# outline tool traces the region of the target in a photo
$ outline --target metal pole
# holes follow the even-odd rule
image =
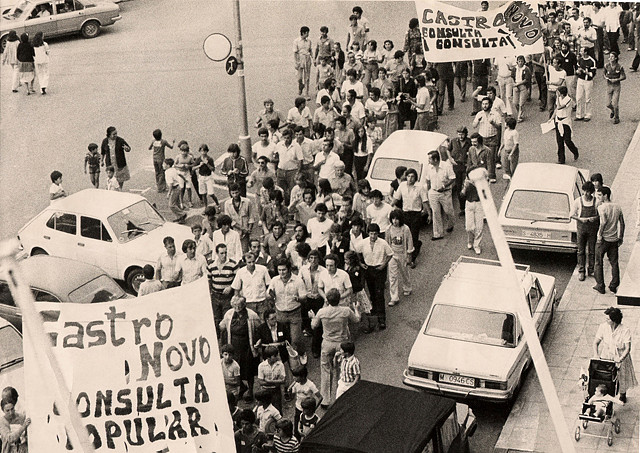
[[[0,245],[0,258],[6,274],[6,278],[11,292],[22,314],[23,324],[27,327],[25,331],[29,338],[38,360],[38,365],[47,375],[47,361],[55,381],[49,385],[55,396],[56,406],[70,429],[67,431],[73,446],[83,453],[91,453],[95,451],[89,439],[88,432],[81,419],[70,391],[67,386],[59,363],[53,352],[50,341],[43,327],[41,316],[36,309],[32,293],[28,284],[23,280],[14,257],[18,247],[17,240],[7,240]]]
[[[562,452],[567,453],[575,453],[573,442],[564,419],[562,410],[538,336],[516,270],[514,262],[503,231],[498,222],[497,213],[488,182],[487,170],[483,168],[477,168],[469,173],[469,177],[476,187],[504,274],[506,283],[510,281],[512,286],[519,297],[514,298],[519,320],[522,326],[525,339],[527,343],[554,426]]]
[[[242,131],[239,137],[239,144],[243,156],[249,164],[251,161],[251,146],[248,125],[246,95],[242,38],[240,12],[240,0],[234,0],[233,5],[233,12],[236,31],[236,57],[238,61],[238,66],[237,73],[238,77],[239,95],[241,122]]]

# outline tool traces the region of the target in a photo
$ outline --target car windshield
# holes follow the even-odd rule
[[[8,325],[0,328],[0,370],[11,365],[12,364],[18,362],[23,357],[22,344],[22,339],[19,333],[12,326]]]
[[[76,303],[91,303],[111,301],[125,297],[125,293],[122,288],[109,277],[106,275],[100,275],[100,276],[84,284],[73,291],[69,295],[69,299]]]
[[[424,333],[426,335],[448,338],[464,341],[498,346],[509,347],[515,346],[515,319],[514,314],[449,305],[439,304],[434,307]]]
[[[555,192],[547,192],[528,190],[515,190],[510,200],[505,213],[506,218],[536,221],[545,221],[563,223],[570,223],[570,201],[567,194]]]
[[[17,19],[21,17],[27,10],[31,10],[31,3],[27,0],[23,0],[15,5],[7,15],[3,16],[7,19]]]
[[[395,179],[395,169],[399,166],[404,166],[407,168],[412,168],[416,170],[418,174],[418,182],[420,179],[422,168],[422,164],[417,161],[405,159],[389,158],[382,158],[374,159],[373,168],[371,172],[371,178],[374,179],[391,181]]]
[[[161,226],[165,223],[164,219],[146,200],[142,200],[108,217],[108,222],[117,237],[119,242],[124,243],[129,241]]]

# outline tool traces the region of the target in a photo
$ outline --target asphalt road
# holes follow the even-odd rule
[[[48,204],[49,173],[56,168],[64,174],[63,185],[71,193],[91,186],[82,170],[87,143],[101,141],[107,127],[114,124],[133,149],[127,157],[133,178],[124,188],[146,195],[166,212],[166,200],[155,195],[149,146],[154,128],[161,128],[166,139],[187,140],[195,150],[200,143],[207,143],[217,157],[240,133],[237,82],[225,73],[223,64],[210,62],[201,50],[204,39],[211,33],[220,32],[234,38],[231,3],[206,1],[137,0],[120,4],[124,20],[104,29],[100,37],[90,40],[74,37],[51,40],[51,81],[47,96],[28,96],[10,93],[9,72],[2,68],[0,98],[0,238],[12,237],[24,223]],[[321,25],[329,26],[331,36],[344,44],[352,2],[254,2],[242,1],[242,20],[246,65],[247,98],[251,132],[255,139],[252,123],[266,96],[275,99],[276,107],[285,112],[292,105],[297,89],[291,47],[301,25],[309,25],[314,43]],[[411,347],[442,278],[454,260],[467,253],[463,220],[457,217],[454,233],[444,240],[431,243],[429,230],[423,230],[423,251],[411,276],[415,293],[388,311],[388,329],[358,339],[357,350],[365,378],[402,387],[401,376]],[[612,127],[605,107],[603,82],[599,72],[594,91],[594,120],[573,125],[581,159],[567,164],[602,172],[606,181],[612,181],[640,117],[640,110],[630,93],[638,91],[638,76],[632,73],[623,85],[621,124]],[[371,37],[380,41],[391,38],[400,48],[409,18],[416,16],[413,2],[359,2],[372,24]],[[521,161],[555,162],[555,139],[552,134],[541,136],[539,125],[547,116],[538,111],[534,86],[534,101],[527,106],[527,121],[518,125],[521,135]],[[515,262],[530,264],[533,271],[554,275],[561,294],[575,266],[575,257],[519,252],[514,254]],[[472,441],[474,451],[489,451],[494,445],[509,412],[504,408],[475,404],[480,427]],[[471,125],[471,104],[456,100],[456,109],[440,118],[441,131],[453,136],[458,125]],[[485,234],[482,258],[496,258],[487,230]],[[497,204],[501,199],[507,183],[500,180],[492,187]],[[316,362],[311,358],[312,379],[319,385]],[[629,66],[631,52],[622,55],[625,69]]]

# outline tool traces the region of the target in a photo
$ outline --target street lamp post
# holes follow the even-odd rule
[[[249,162],[251,162],[251,147],[248,126],[246,95],[244,67],[242,38],[240,12],[240,0],[233,0],[233,12],[236,31],[236,56],[238,63],[238,68],[237,73],[238,77],[239,97],[242,130],[239,139],[239,144],[243,157]]]

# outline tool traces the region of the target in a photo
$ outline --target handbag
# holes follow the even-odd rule
[[[303,368],[304,364],[302,363],[301,358],[297,351],[292,346],[288,340],[286,340],[285,345],[289,358],[290,367],[292,371],[298,369]]]

